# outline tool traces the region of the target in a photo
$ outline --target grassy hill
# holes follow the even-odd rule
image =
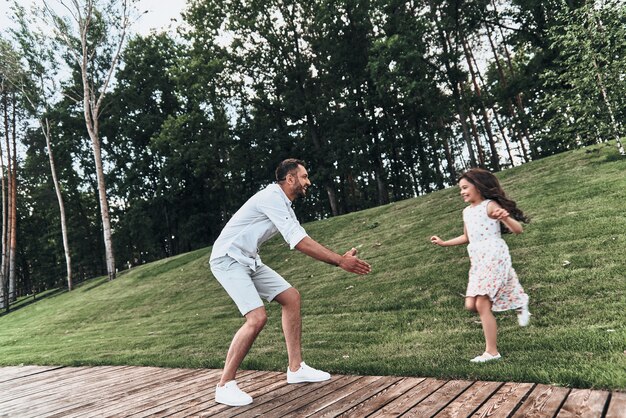
[[[547,158],[499,173],[504,189],[532,219],[521,236],[506,236],[518,275],[531,300],[531,326],[518,328],[514,312],[498,313],[500,361],[479,365],[467,361],[483,351],[484,343],[479,318],[463,309],[463,293],[466,287],[469,262],[465,247],[438,248],[427,240],[433,233],[449,239],[462,233],[461,211],[464,205],[456,187],[413,199],[304,225],[312,237],[341,253],[355,245],[374,268],[369,276],[357,277],[291,250],[277,237],[262,248],[262,258],[300,290],[303,300],[303,350],[307,363],[337,373],[404,375],[552,383],[571,387],[626,388],[626,159],[618,157],[614,147],[605,144]],[[234,305],[206,268],[210,249],[206,248],[132,269],[110,283],[101,278],[86,282],[70,293],[61,291],[0,318],[0,365],[32,364],[77,365],[116,364],[220,368],[232,336],[242,321]],[[243,369],[284,370],[287,365],[278,304],[268,307],[269,322],[244,362]]]

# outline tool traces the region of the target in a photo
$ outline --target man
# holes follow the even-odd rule
[[[234,337],[228,351],[222,376],[216,388],[215,397],[216,402],[232,406],[240,406],[252,403],[252,397],[238,388],[235,379],[237,369],[266,322],[267,316],[261,296],[270,302],[275,300],[282,305],[282,324],[288,355],[287,383],[319,382],[330,379],[330,374],[307,366],[302,360],[301,345],[301,327],[300,294],[283,277],[261,262],[257,248],[279,231],[292,250],[296,249],[311,257],[356,274],[366,274],[370,272],[370,265],[356,256],[356,249],[352,248],[342,256],[328,249],[309,237],[298,221],[290,204],[297,198],[306,196],[306,191],[311,184],[303,160],[287,159],[280,163],[276,170],[276,183],[270,185],[253,196],[233,215],[214,244],[210,259],[211,271],[233,300],[246,320]]]

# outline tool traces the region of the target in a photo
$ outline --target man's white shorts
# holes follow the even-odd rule
[[[263,306],[262,297],[270,302],[279,294],[292,286],[280,275],[266,265],[261,265],[255,270],[241,264],[229,256],[225,256],[214,259],[210,263],[210,267],[213,274],[237,306],[243,316],[252,310]]]

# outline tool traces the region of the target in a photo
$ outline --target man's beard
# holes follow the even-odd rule
[[[307,191],[306,187],[302,186],[299,186],[296,193],[297,197],[306,198],[306,191]]]

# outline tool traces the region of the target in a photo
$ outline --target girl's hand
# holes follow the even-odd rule
[[[501,207],[498,207],[493,210],[491,214],[491,218],[498,220],[502,220],[509,217],[509,212],[505,209]]]
[[[443,242],[443,240],[437,236],[432,236],[430,239],[431,242],[436,245],[442,246]]]

